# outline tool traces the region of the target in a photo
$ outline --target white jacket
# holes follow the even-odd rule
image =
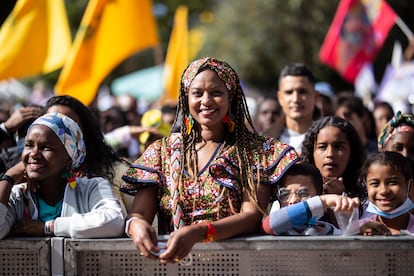
[[[84,177],[77,178],[77,186],[73,190],[67,184],[63,200],[62,209],[60,217],[56,218],[54,225],[54,232],[55,236],[59,236],[75,238],[91,238],[118,237],[123,235],[124,229],[124,215],[120,204],[112,192],[111,185],[106,179],[99,177],[90,178]],[[8,207],[0,202],[0,239],[3,239],[9,232],[13,225],[23,219],[25,207],[24,201],[27,202],[26,206],[32,219],[37,221],[38,215],[37,200],[35,194],[26,190],[26,184],[20,184],[14,186],[10,195],[9,200]]]

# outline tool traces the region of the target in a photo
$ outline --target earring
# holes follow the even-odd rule
[[[223,122],[228,125],[227,126],[229,131],[229,132],[233,132],[236,124],[235,123],[230,114],[226,114],[223,119]]]
[[[187,131],[187,135],[189,135],[190,134],[194,124],[194,120],[191,114],[189,114],[188,117],[185,118],[185,124]]]
[[[71,171],[70,173],[70,177],[67,178],[69,186],[72,188],[70,189],[74,189],[75,188],[77,183],[76,184],[76,180],[77,174],[76,174]]]
[[[70,187],[73,189],[75,188],[77,183],[76,184],[76,180],[77,174],[72,171],[69,170],[69,171],[62,174],[62,177],[67,179],[67,181]]]

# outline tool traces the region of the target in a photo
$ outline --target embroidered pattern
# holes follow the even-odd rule
[[[225,147],[211,162],[203,172],[199,175],[196,183],[191,182],[187,174],[183,171],[183,195],[180,199],[181,209],[180,218],[186,225],[208,221],[215,221],[240,212],[242,200],[242,186],[240,182],[238,159],[234,147]],[[176,164],[170,161],[177,159],[172,157],[175,149],[180,148],[179,134],[174,134],[150,145],[137,161],[126,171],[122,178],[125,182],[121,186],[121,191],[132,194],[151,185],[159,186],[159,222],[170,222],[172,217],[179,218],[173,214],[175,209],[175,182],[173,178],[177,176],[177,172],[174,168]],[[252,160],[257,160],[259,154],[264,157],[264,163],[256,166],[260,171],[262,183],[272,185],[280,178],[286,169],[299,159],[292,147],[281,143],[275,139],[262,137],[262,147],[261,152],[257,151],[251,152]],[[177,227],[180,222],[177,220]]]

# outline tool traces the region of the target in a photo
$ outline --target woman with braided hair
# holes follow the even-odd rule
[[[297,161],[297,155],[293,148],[273,138],[258,135],[255,131],[248,111],[243,90],[235,71],[225,62],[213,58],[205,57],[191,63],[184,72],[181,78],[179,101],[176,121],[181,121],[180,133],[173,133],[153,143],[131,166],[122,177],[124,181],[120,191],[135,195],[134,203],[128,216],[125,231],[142,255],[152,259],[156,259],[163,263],[174,263],[186,256],[196,242],[220,240],[236,236],[258,233],[262,216],[269,202],[272,184],[276,183],[287,168]],[[158,215],[158,234],[171,234],[164,249],[157,246],[157,238],[155,230],[150,226],[156,214]]]

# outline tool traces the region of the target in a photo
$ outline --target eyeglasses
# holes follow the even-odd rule
[[[287,189],[283,187],[280,187],[278,191],[278,199],[282,202],[287,202],[291,198],[292,194],[294,194],[302,201],[307,199],[311,197],[309,190],[306,188],[301,188],[292,193],[292,191]]]

